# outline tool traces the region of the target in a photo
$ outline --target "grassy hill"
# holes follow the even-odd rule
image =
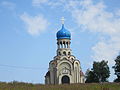
[[[120,83],[109,83],[99,84],[95,83],[87,84],[76,84],[62,85],[49,85],[35,84],[30,83],[16,82],[4,83],[6,82],[0,82],[0,90],[120,90]]]

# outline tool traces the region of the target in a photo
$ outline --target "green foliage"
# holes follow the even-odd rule
[[[106,83],[102,84],[104,83],[100,84],[95,83],[87,84],[73,84],[59,85],[48,85],[34,84],[29,83],[17,82],[6,83],[4,82],[0,82],[0,90],[120,90],[120,83]]]
[[[109,68],[107,64],[108,62],[103,60],[100,62],[95,62],[94,60],[93,67],[87,74],[86,72],[86,83],[93,83],[93,82],[97,83],[102,82],[108,82],[107,79],[109,78],[110,74]]]
[[[89,71],[89,72],[86,77],[86,81],[84,82],[89,83],[95,83],[99,82],[97,76],[92,72],[94,71]]]
[[[115,65],[113,66],[115,73],[115,75],[118,77],[113,81],[116,82],[120,82],[120,55],[116,57],[118,58],[115,59]]]

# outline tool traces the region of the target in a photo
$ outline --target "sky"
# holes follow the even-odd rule
[[[115,64],[114,60],[116,56],[120,54],[120,27],[119,29],[120,23],[120,0],[0,0],[0,81],[9,82],[15,80],[15,81],[35,83],[44,83],[44,77],[48,69],[49,63],[53,58],[56,54],[57,47],[56,42],[56,35],[57,31],[61,29],[61,17],[65,17],[65,28],[71,32],[72,36],[71,45],[72,53],[76,58],[80,60],[81,66],[84,73],[85,73],[87,69],[92,67],[93,61],[107,60],[110,68],[111,74],[109,81],[113,81],[115,78],[114,71],[111,67]]]

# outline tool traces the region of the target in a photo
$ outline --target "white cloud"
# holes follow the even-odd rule
[[[120,9],[116,10],[115,14],[118,16],[120,16]]]
[[[112,36],[108,39],[99,41],[96,45],[92,47],[93,53],[94,51],[94,57],[93,55],[94,60],[98,60],[99,61],[105,59],[103,60],[108,60],[110,65],[113,65],[114,61],[114,60],[119,53],[120,51],[120,42],[119,35],[117,36],[118,35],[114,36],[115,35]]]
[[[76,9],[72,11],[71,12],[73,16],[76,21],[76,22],[78,25],[82,25],[84,28],[84,29],[88,30],[92,32],[99,32],[108,34],[112,34],[118,32],[119,29],[116,30],[116,28],[119,28],[115,25],[114,27],[113,23],[113,19],[115,24],[116,23],[115,21],[117,20],[118,23],[118,20],[116,19],[114,19],[113,14],[114,13],[107,12],[103,9],[105,9],[105,5],[103,3],[99,3],[95,5],[91,4],[92,2],[90,4],[90,0],[89,1],[89,3],[85,2],[87,1],[83,2],[82,1],[83,5],[81,4],[80,4],[82,7],[82,9]],[[116,24],[118,25],[120,24]]]
[[[120,30],[119,25],[120,27],[120,17],[116,17],[116,15],[115,13],[106,11],[107,7],[104,3],[105,2],[99,2],[95,4],[92,3],[95,1],[91,0],[82,0],[81,2],[77,2],[77,4],[69,2],[67,6],[68,11],[72,14],[72,16],[75,20],[75,21],[78,25],[79,26],[83,28],[84,30],[96,33],[99,33],[103,35],[101,37],[105,38],[105,40],[101,40],[92,47],[93,52],[94,52],[92,56],[94,60],[102,60],[104,59],[109,61],[111,65],[115,61],[113,60],[118,54],[120,50],[120,41],[119,36]],[[109,41],[107,38],[106,40],[106,35],[109,36]],[[118,15],[119,15],[119,11],[117,14]]]
[[[64,8],[64,3],[65,5],[68,0],[32,0],[32,5],[37,7],[41,7],[43,5],[47,5],[51,7],[49,8],[55,8],[59,6],[63,6]],[[72,0],[70,0],[70,1],[71,1]]]
[[[48,2],[48,0],[32,0],[32,5],[35,6],[42,6],[40,5]]]
[[[94,60],[99,61],[104,60],[108,60],[110,65],[113,65],[114,64],[114,60],[116,56],[117,55],[118,55],[120,48],[120,39],[119,41],[113,40],[112,42],[111,38],[109,41],[99,41],[96,45],[92,47],[93,53],[94,51],[94,57],[93,55]]]
[[[1,1],[1,5],[11,10],[13,10],[15,7],[15,3],[7,1],[3,1],[2,3]]]
[[[42,15],[32,16],[31,16],[26,13],[22,14],[20,17],[24,22],[26,26],[27,30],[27,32],[31,35],[38,35],[47,29],[49,23],[48,22]]]

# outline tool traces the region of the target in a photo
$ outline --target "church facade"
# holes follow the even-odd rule
[[[66,28],[65,30],[64,23],[65,22],[62,22],[62,26],[61,30],[58,31],[56,35],[57,37],[57,54],[51,62],[50,60],[48,72],[46,73],[45,78],[45,84],[62,84],[77,83],[84,83],[84,75],[81,68],[80,61],[77,59],[76,58],[72,53],[72,51],[70,47],[71,41],[71,34]]]

